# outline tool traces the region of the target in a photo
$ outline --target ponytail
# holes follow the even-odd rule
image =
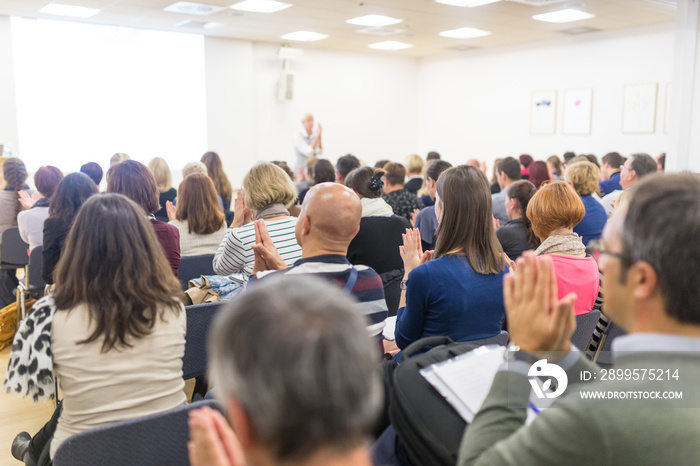
[[[533,231],[531,222],[527,215],[527,208],[530,200],[537,191],[537,190],[533,183],[523,180],[511,184],[507,189],[507,199],[515,199],[516,203],[517,209],[522,215],[523,223],[525,227],[527,239],[530,247],[534,249],[538,247],[541,243],[541,241]]]

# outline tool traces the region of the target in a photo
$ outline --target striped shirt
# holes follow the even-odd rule
[[[383,284],[380,277],[372,268],[362,265],[352,266],[345,256],[337,255],[322,255],[298,260],[293,267],[278,271],[260,272],[250,280],[261,279],[267,275],[277,273],[300,274],[314,274],[336,283],[343,288],[349,280],[353,266],[358,271],[357,279],[350,293],[359,303],[358,310],[367,318],[367,328],[370,336],[375,337],[380,336],[383,330],[388,313],[384,292]]]
[[[241,273],[246,280],[252,273],[254,262],[254,253],[251,246],[255,243],[255,236],[254,221],[241,227],[229,229],[215,254],[213,262],[213,269],[219,275],[227,276],[237,273]],[[271,239],[287,266],[293,265],[295,261],[301,257],[301,247],[296,243],[295,230],[297,218],[293,217],[288,217],[281,220],[265,222]]]

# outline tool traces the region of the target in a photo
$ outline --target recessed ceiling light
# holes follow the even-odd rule
[[[541,21],[556,23],[562,23],[582,20],[595,17],[595,15],[578,10],[572,9],[566,9],[542,14],[534,15],[533,19]]]
[[[230,8],[243,11],[266,13],[273,13],[291,7],[292,3],[286,3],[273,0],[245,0],[230,6]]]
[[[369,45],[370,48],[380,50],[398,50],[407,49],[412,47],[414,45],[398,41],[385,41],[381,42],[374,43]]]
[[[282,39],[296,41],[308,41],[308,42],[321,40],[325,39],[329,37],[328,35],[309,31],[297,31],[295,32],[289,33],[282,36],[281,35]]]
[[[51,3],[40,9],[41,13],[62,16],[86,18],[96,15],[100,11],[99,9],[56,3]]]
[[[223,7],[192,2],[180,1],[163,8],[163,11],[169,12],[204,16],[205,15],[209,15],[227,9]]]
[[[438,3],[462,7],[474,7],[487,4],[495,3],[501,0],[436,0],[437,4]]]
[[[371,27],[376,27],[387,26],[397,24],[403,22],[403,20],[382,15],[377,15],[372,14],[364,16],[355,18],[345,21],[350,24]]]
[[[492,33],[488,31],[482,30],[475,28],[466,27],[462,28],[445,31],[439,33],[440,36],[452,38],[463,39],[474,38],[486,36]]]

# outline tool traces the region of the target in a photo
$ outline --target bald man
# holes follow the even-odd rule
[[[252,246],[255,254],[255,264],[251,284],[269,274],[276,273],[305,274],[315,274],[336,283],[359,302],[358,308],[367,319],[367,327],[370,335],[380,340],[388,313],[381,279],[372,268],[361,265],[353,266],[346,258],[348,246],[359,230],[362,209],[360,201],[356,193],[343,185],[335,183],[320,183],[309,190],[304,199],[296,227],[296,239],[302,250],[302,257],[291,267],[287,267],[270,239],[265,223],[259,220],[255,222],[256,244]]]

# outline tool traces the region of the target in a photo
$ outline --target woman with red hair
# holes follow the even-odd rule
[[[537,161],[531,163],[528,168],[529,174],[529,181],[534,184],[538,190],[544,182],[551,180],[551,175],[548,169],[546,162],[541,161]]]

